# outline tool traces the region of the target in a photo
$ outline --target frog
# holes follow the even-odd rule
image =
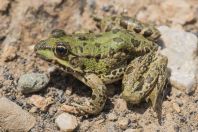
[[[128,30],[124,28],[112,28],[111,30],[97,33],[82,33],[66,34],[63,30],[59,29],[53,30],[48,38],[37,43],[34,48],[36,55],[45,60],[54,64],[65,72],[72,75],[90,88],[92,91],[91,97],[85,101],[79,102],[73,102],[69,105],[74,109],[73,113],[82,115],[86,114],[91,115],[98,115],[103,109],[107,98],[107,85],[122,80],[122,91],[120,96],[129,103],[134,105],[144,101],[150,102],[154,111],[157,111],[162,102],[162,94],[165,88],[168,76],[167,65],[168,59],[159,53],[159,46],[155,42],[143,37],[145,36],[132,30]]]
[[[113,29],[119,28],[123,28],[128,30],[133,31],[138,34],[140,34],[146,38],[152,41],[157,41],[160,37],[161,35],[159,31],[154,24],[150,24],[141,22],[137,19],[133,17],[128,16],[124,14],[119,14],[121,15],[117,15],[105,16],[103,19],[101,16],[95,15],[92,16],[93,20],[96,21],[96,25],[100,30],[102,32],[109,31]]]

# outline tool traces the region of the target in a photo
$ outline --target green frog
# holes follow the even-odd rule
[[[112,28],[112,29],[104,32],[96,33],[84,33],[66,34],[63,30],[57,29],[53,30],[49,38],[41,41],[35,46],[35,51],[38,56],[53,63],[85,84],[93,91],[90,99],[81,103],[74,102],[70,105],[80,114],[89,114],[96,115],[102,111],[107,98],[107,89],[106,85],[122,79],[122,90],[121,97],[131,104],[137,104],[144,100],[151,102],[153,109],[156,111],[162,102],[162,94],[167,78],[167,58],[164,56],[158,53],[158,45],[146,38],[140,33],[135,32],[134,30],[130,30],[123,28]]]

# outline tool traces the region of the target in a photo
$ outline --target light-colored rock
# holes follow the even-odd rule
[[[143,132],[143,129],[141,128],[134,129],[130,128],[124,131],[125,132]]]
[[[71,115],[67,113],[63,113],[61,114],[57,117],[55,121],[57,125],[60,129],[62,131],[66,132],[70,132],[74,130],[78,125],[78,122],[75,116]]]
[[[130,121],[128,118],[125,118],[118,120],[118,122],[117,122],[119,127],[122,129],[127,129],[128,125]]]
[[[184,90],[187,94],[189,94],[193,92],[197,86],[197,81],[196,77],[198,74],[198,60],[197,56],[198,46],[198,40],[196,36],[194,34],[182,31],[171,29],[165,26],[162,26],[158,28],[162,34],[161,38],[164,44],[165,48],[161,50],[162,54],[168,57],[168,68],[170,68],[171,72],[171,76],[170,78],[171,84],[177,88]]]
[[[26,132],[30,130],[35,124],[36,123],[36,119],[31,115],[27,112],[23,110],[22,109],[22,108],[9,100],[7,98],[3,97],[1,98],[0,99],[0,128],[11,132],[12,131],[17,131]]]
[[[45,85],[47,85],[49,81],[49,77],[45,74],[35,73],[28,73],[30,74],[25,74],[20,77],[18,83],[18,88],[21,92],[26,94],[35,92],[39,91],[45,87],[47,86]]]
[[[108,118],[107,116],[108,120],[112,121],[116,121],[118,118],[116,114],[114,113],[110,113],[109,115],[108,113]]]
[[[116,100],[114,105],[115,107],[114,108],[116,112],[123,112],[128,110],[127,103],[124,99],[120,99],[120,98]]]
[[[38,108],[43,111],[45,111],[48,106],[53,103],[53,99],[51,97],[45,98],[39,95],[32,95],[29,99],[30,103],[34,105]]]

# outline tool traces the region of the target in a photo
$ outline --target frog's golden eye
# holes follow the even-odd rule
[[[60,57],[64,57],[68,54],[69,50],[68,52],[68,46],[63,42],[57,42],[57,44],[54,51],[55,51],[55,54]]]

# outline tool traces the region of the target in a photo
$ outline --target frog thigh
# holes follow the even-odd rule
[[[83,114],[90,114],[94,115],[97,114],[102,111],[103,108],[107,98],[106,93],[106,87],[104,83],[102,81],[97,75],[93,74],[85,74],[84,76],[76,75],[78,74],[73,74],[74,76],[88,86],[92,89],[92,94],[91,99],[88,103],[81,105],[82,104],[72,103],[72,105],[76,107],[79,112]]]
[[[156,100],[158,95],[163,89],[166,79],[165,73],[166,71],[167,62],[167,58],[162,56],[155,53],[149,53],[145,55],[137,58],[131,61],[126,70],[123,79],[123,88],[122,97],[127,101],[133,104],[135,104],[139,103],[145,98],[148,96],[152,103],[154,105],[156,104]],[[155,93],[151,91],[155,88]],[[151,93],[155,95],[149,96],[149,95]]]

